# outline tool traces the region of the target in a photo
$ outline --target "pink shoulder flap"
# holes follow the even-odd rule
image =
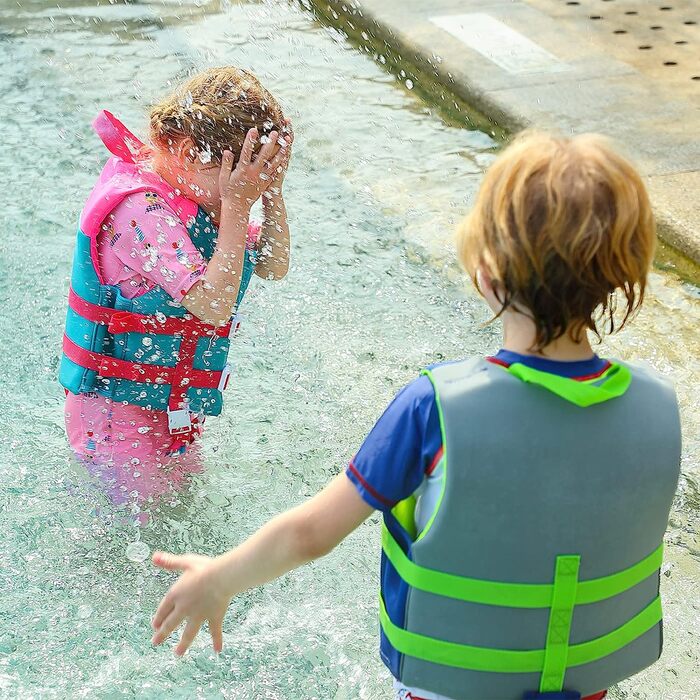
[[[128,195],[140,191],[153,191],[165,199],[185,225],[189,225],[190,220],[197,215],[197,204],[178,193],[159,175],[149,168],[147,160],[152,151],[120,121],[107,110],[102,110],[94,120],[93,127],[104,144],[115,157],[109,159],[84,207],[81,219],[82,232],[92,238],[96,236],[105,217]]]
[[[167,202],[184,225],[189,227],[191,221],[197,216],[198,204],[175,192],[171,186],[156,173],[144,166],[144,161],[151,150],[145,145],[109,112],[102,110],[93,123],[93,127],[107,148],[115,156],[108,160],[83,209],[80,221],[81,232],[91,239],[91,253],[93,264],[102,283],[97,256],[96,238],[106,217],[127,195],[142,191],[152,191],[158,194]]]
[[[106,110],[101,110],[93,122],[93,128],[109,151],[126,162],[135,163],[139,157],[143,157],[148,149],[144,143],[130,131],[112,114]]]

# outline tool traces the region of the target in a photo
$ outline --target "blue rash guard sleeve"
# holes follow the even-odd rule
[[[420,376],[400,391],[371,430],[346,472],[361,496],[370,506],[381,511],[389,511],[400,501],[412,495],[432,472],[443,453],[443,449],[439,418],[433,387],[427,376]],[[571,362],[558,361],[501,350],[491,360],[506,366],[518,362],[557,375],[582,379],[590,378],[605,370],[609,363],[595,355],[590,360]]]
[[[372,429],[345,472],[364,500],[375,509],[387,512],[397,503],[413,494],[442,452],[442,440],[436,403],[432,384],[426,376],[421,376],[403,388],[389,405]]]

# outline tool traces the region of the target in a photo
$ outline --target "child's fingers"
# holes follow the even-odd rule
[[[183,656],[196,637],[203,622],[196,622],[192,620],[188,620],[179,642],[175,650],[175,654],[179,656]]]
[[[174,603],[169,592],[162,600],[157,610],[152,622],[152,626],[154,630],[158,630],[161,626],[163,622],[172,611],[174,607]]]
[[[152,560],[155,565],[163,569],[174,571],[180,571],[185,570],[189,565],[187,556],[179,556],[159,551],[154,553]]]
[[[229,178],[233,168],[233,164],[234,160],[232,152],[227,150],[223,152],[220,173],[221,173],[221,177],[227,180]]]
[[[157,646],[167,639],[174,630],[180,625],[184,618],[181,612],[176,608],[170,613],[161,626],[152,637],[152,644]]]
[[[223,648],[223,618],[218,620],[209,620],[209,626],[213,647],[216,653],[220,653]]]
[[[294,140],[294,132],[291,120],[287,119],[286,118],[284,127],[286,140],[288,145],[292,144]]]
[[[267,142],[261,149],[255,160],[255,164],[259,166],[264,166],[272,157],[275,152],[279,150],[277,143],[279,135],[277,131],[272,131],[269,136]]]
[[[257,128],[253,128],[248,131],[241,151],[241,155],[239,161],[242,165],[250,165],[255,143],[257,142],[258,134]]]
[[[287,155],[286,149],[279,148],[281,149],[275,155],[269,162],[267,166],[270,173],[277,174],[280,170],[280,168],[284,167],[287,161]]]

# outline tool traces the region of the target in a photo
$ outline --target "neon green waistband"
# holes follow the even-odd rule
[[[469,670],[506,673],[542,672],[545,660],[545,649],[519,651],[496,649],[459,644],[440,640],[407,631],[396,625],[389,618],[383,600],[380,595],[380,621],[382,629],[392,646],[401,653],[430,662]],[[662,618],[661,600],[658,596],[653,602],[625,624],[608,634],[587,642],[568,646],[567,667],[583,665],[605,657],[621,649],[654,627]]]
[[[420,566],[410,560],[389,532],[385,525],[382,529],[382,546],[385,554],[403,580],[411,586],[430,593],[464,601],[489,605],[518,608],[548,608],[552,603],[554,584],[532,584],[510,583],[463,577]],[[664,545],[660,545],[655,551],[641,561],[622,571],[608,576],[578,582],[575,601],[578,605],[598,602],[615,596],[633,587],[647,578],[661,567]]]

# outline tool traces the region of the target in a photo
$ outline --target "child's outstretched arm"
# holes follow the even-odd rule
[[[174,653],[181,656],[188,649],[204,622],[208,622],[214,648],[218,653],[222,648],[222,623],[228,607],[234,595],[265,583],[301,565],[328,553],[367,518],[374,510],[365,503],[345,473],[339,475],[321,492],[305,503],[274,518],[238,547],[219,557],[212,558],[191,554],[179,556],[160,552],[154,553],[153,562],[160,568],[184,572],[162,600],[153,621],[153,644],[160,645],[184,620],[187,624]]]
[[[294,136],[290,121],[286,120],[279,141],[280,149],[285,151],[285,157],[282,165],[273,179],[269,187],[263,195],[263,206],[264,218],[258,246],[259,256],[255,271],[259,277],[269,280],[279,280],[287,274],[289,265],[290,235],[287,220],[287,214],[282,189],[284,179],[290,159]]]
[[[198,318],[215,325],[222,325],[228,322],[234,309],[240,287],[251,205],[272,185],[268,173],[276,173],[285,162],[285,153],[277,144],[277,132],[271,133],[269,142],[264,145],[254,160],[253,149],[258,130],[252,128],[247,135],[238,163],[233,169],[233,154],[227,150],[223,155],[219,180],[221,196],[221,219],[216,248],[207,268],[205,276],[192,286],[182,300],[182,304]]]

